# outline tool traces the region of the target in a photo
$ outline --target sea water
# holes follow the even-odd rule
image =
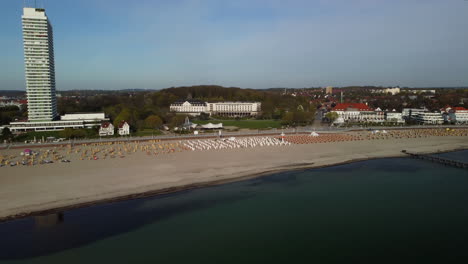
[[[165,195],[106,204],[63,212],[63,222],[43,227],[34,217],[0,224],[0,263],[351,263],[371,262],[376,263],[466,263],[468,252],[468,170],[408,158],[394,158],[372,160],[325,168],[280,173],[251,180]],[[468,161],[468,151],[441,154],[445,157]]]

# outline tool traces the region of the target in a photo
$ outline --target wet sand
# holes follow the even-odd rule
[[[424,153],[468,149],[468,138],[464,136],[431,136],[423,138],[397,139],[384,139],[308,144],[293,144],[289,146],[270,146],[251,148],[212,150],[206,151],[178,151],[162,155],[148,155],[141,151],[121,158],[90,160],[73,159],[71,163],[58,163],[32,166],[0,167],[0,221],[36,214],[47,213],[104,202],[178,191],[185,189],[195,188],[245,179],[280,171],[328,166],[356,161],[377,158],[406,156],[400,151],[404,149],[411,152]],[[1,155],[17,154],[19,150],[2,150]]]

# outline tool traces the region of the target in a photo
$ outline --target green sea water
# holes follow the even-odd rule
[[[0,263],[466,263],[468,259],[468,171],[414,159],[397,158],[373,160],[326,168],[281,173],[246,181],[166,195],[101,205],[64,212],[64,222],[51,227],[38,227],[33,217],[0,224]],[[468,160],[468,151],[442,154],[460,160]]]

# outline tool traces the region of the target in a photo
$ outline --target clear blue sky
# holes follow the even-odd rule
[[[158,89],[173,86],[211,84],[249,88],[366,85],[426,87],[468,85],[468,0],[228,0],[38,0],[39,6],[44,6],[54,28],[57,89],[115,89],[138,88]],[[21,26],[22,0],[3,0],[0,12],[0,89],[25,89]]]

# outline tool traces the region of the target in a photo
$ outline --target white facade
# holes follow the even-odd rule
[[[394,87],[396,88],[390,88],[376,89],[371,91],[374,93],[382,93],[387,94],[389,93],[393,95],[399,94],[401,90],[400,89],[399,87]]]
[[[464,124],[468,123],[468,112],[457,112],[459,111],[455,112],[455,119],[456,123],[466,123]]]
[[[130,133],[130,127],[128,123],[126,122],[124,122],[120,124],[118,130],[118,134],[122,136],[125,135],[129,135]]]
[[[47,131],[62,130],[66,128],[75,128],[73,129],[85,128],[85,123],[81,120],[76,120],[72,121],[48,121],[26,122],[10,122],[10,130],[13,132],[39,131]]]
[[[459,107],[457,107],[453,110],[455,110],[455,122],[458,123],[464,123],[464,124],[468,123],[468,109],[463,108]]]
[[[357,111],[339,110],[334,110],[338,115],[338,119],[343,120],[343,122],[353,121],[357,121],[361,118],[359,118],[360,114],[360,111],[356,110]]]
[[[428,109],[424,108],[404,108],[402,112],[402,117],[408,119],[417,116],[418,114],[428,112]]]
[[[426,112],[422,113],[419,113],[413,117],[418,122],[422,124],[443,124],[444,120],[444,119],[441,113],[436,113]]]
[[[66,114],[62,116],[61,115],[61,120],[84,120],[89,121],[102,120],[106,120],[105,114],[103,113],[77,113],[75,114]]]
[[[334,106],[333,112],[336,112],[338,116],[336,123],[353,122],[368,122],[377,123],[385,121],[385,114],[379,108],[374,111],[365,104],[361,103],[342,103]]]
[[[53,36],[52,27],[45,13],[45,10],[40,8],[33,8],[25,7],[23,11],[22,21],[23,27],[24,55],[28,106],[28,120],[33,122],[38,121],[52,121],[58,116],[57,111],[55,80],[54,51],[53,44]]]
[[[211,115],[241,116],[255,116],[259,114],[261,110],[261,102],[223,102],[207,103],[199,101],[193,100],[188,100],[186,101],[179,101],[171,104],[170,109],[172,112],[183,113],[191,115],[199,115],[202,113],[207,113]]]
[[[359,110],[345,111],[338,110],[336,111],[332,111],[337,113],[338,115],[339,122],[370,122],[375,123],[384,122],[385,120],[385,116],[384,112],[380,111],[357,111]]]
[[[209,113],[213,115],[241,116],[255,116],[259,114],[261,110],[261,102],[218,102],[216,103],[207,103]]]
[[[434,89],[427,90],[425,89],[409,89],[411,90],[406,90],[406,91],[414,94],[427,93],[435,94],[436,92],[436,90]]]
[[[403,118],[403,114],[399,112],[387,112],[386,115],[386,121],[388,122],[401,123],[405,123],[405,120]]]
[[[102,136],[110,136],[114,135],[114,127],[111,123],[107,122],[102,124],[99,130],[99,135]]]
[[[208,112],[206,103],[204,102],[199,101],[195,100],[189,100],[185,101],[179,101],[174,103],[170,105],[170,111],[179,113],[183,113],[194,116],[199,115],[202,113],[206,113]]]

